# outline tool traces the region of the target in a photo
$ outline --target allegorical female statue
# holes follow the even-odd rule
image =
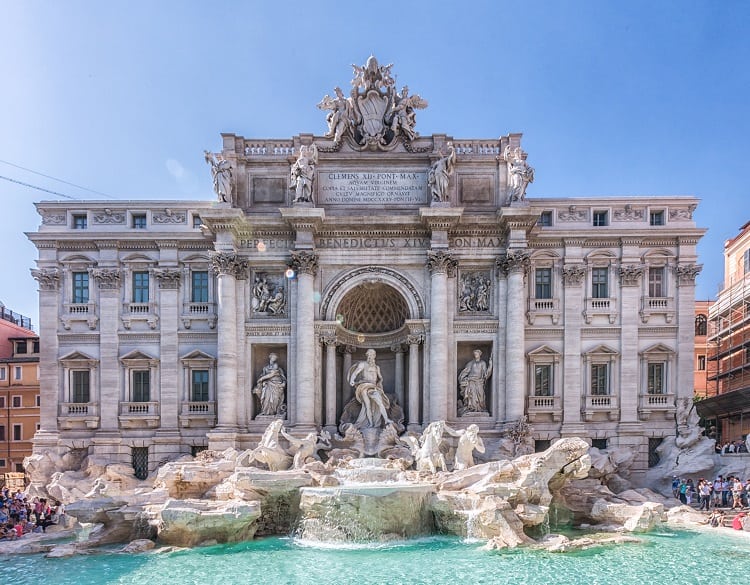
[[[286,412],[285,397],[285,392],[287,381],[284,371],[277,363],[277,355],[274,353],[269,353],[269,362],[263,369],[252,392],[260,398],[260,410],[257,415],[270,416],[275,416],[282,415]]]
[[[473,350],[474,359],[468,362],[460,373],[458,379],[462,403],[458,415],[464,415],[470,413],[487,413],[485,398],[485,385],[492,372],[492,358],[490,358],[489,365],[481,359],[482,351],[478,349]]]

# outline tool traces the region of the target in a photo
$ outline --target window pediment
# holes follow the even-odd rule
[[[121,357],[120,356],[120,361],[123,365],[131,367],[136,366],[155,365],[159,363],[159,359],[153,357],[139,350],[135,350]]]
[[[604,344],[601,344],[583,353],[584,356],[615,356],[619,355],[619,352],[612,348]]]
[[[666,354],[670,355],[674,355],[675,351],[671,348],[663,344],[658,343],[640,352],[640,356],[645,356],[658,354],[662,355]]]
[[[543,345],[526,353],[528,358],[549,357],[559,358],[562,355],[557,351],[547,345]]]
[[[180,361],[186,366],[212,366],[216,363],[216,358],[206,353],[199,350],[194,350],[180,357]]]
[[[77,367],[79,368],[84,367],[95,367],[99,362],[99,360],[79,351],[74,351],[60,358],[58,360],[63,366],[68,368]]]

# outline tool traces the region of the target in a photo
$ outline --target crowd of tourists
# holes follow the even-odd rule
[[[750,478],[743,482],[738,476],[719,476],[713,480],[701,478],[695,483],[690,479],[680,479],[674,476],[672,482],[672,491],[675,498],[679,499],[682,504],[689,505],[698,504],[700,511],[710,512],[707,523],[713,527],[728,526],[738,530],[750,531],[750,517],[747,512],[750,508]],[[733,513],[737,512],[730,521],[727,517],[727,513]]]
[[[56,501],[49,501],[45,498],[33,498],[30,502],[26,495],[19,490],[12,492],[5,486],[0,492],[0,541],[15,540],[27,534],[45,532],[48,527],[58,523],[60,516],[64,513],[62,505]]]

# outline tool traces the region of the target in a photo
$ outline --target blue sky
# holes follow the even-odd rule
[[[750,128],[750,3],[742,1],[562,1],[366,2],[74,1],[3,0],[0,35],[0,175],[80,199],[104,199],[99,195],[22,170],[9,163],[65,180],[117,199],[214,199],[203,149],[220,150],[222,131],[258,138],[287,138],[300,133],[324,133],[324,113],[314,107],[335,86],[349,84],[352,63],[362,64],[372,52],[383,63],[393,63],[398,82],[429,101],[429,108],[418,113],[417,129],[421,134],[444,133],[460,138],[490,138],[519,131],[537,177],[527,196],[695,195],[703,199],[694,219],[709,231],[698,248],[704,270],[698,281],[697,298],[714,298],[723,270],[722,246],[750,217],[745,174]],[[33,201],[60,198],[0,179],[0,246],[4,253],[0,298],[8,307],[37,319],[36,283],[29,274],[37,253],[22,233],[38,227]]]

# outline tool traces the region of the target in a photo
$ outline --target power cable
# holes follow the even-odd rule
[[[54,191],[33,185],[14,179],[0,175],[0,179],[1,179],[24,186],[30,188],[45,192],[62,197],[73,200],[78,200],[77,198],[64,194]]]
[[[87,191],[112,199],[116,199],[113,196],[85,187],[78,185],[74,183],[63,180],[50,175],[43,173],[0,159],[0,162],[31,173],[47,178]]]

